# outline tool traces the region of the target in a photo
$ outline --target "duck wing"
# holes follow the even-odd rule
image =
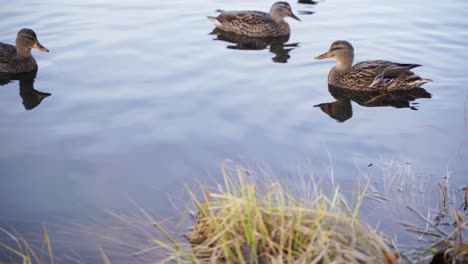
[[[16,47],[12,45],[0,42],[0,67],[4,64],[11,63],[12,60],[16,59],[17,55]]]
[[[363,87],[367,87],[371,89],[404,90],[416,88],[432,80],[424,79],[409,70],[413,69],[422,65],[416,64],[406,64],[380,60],[375,60],[373,61],[366,61],[358,63],[352,67],[352,71],[345,76],[345,80],[354,86]]]
[[[268,13],[257,11],[224,11],[220,10],[220,15],[216,18],[222,23],[237,23],[258,24],[267,22],[271,20],[271,19]]]
[[[275,33],[277,25],[273,21],[268,13],[257,11],[220,11],[221,13],[216,17],[207,17],[211,21],[219,28],[226,31],[255,36],[261,33],[263,35],[267,35]]]

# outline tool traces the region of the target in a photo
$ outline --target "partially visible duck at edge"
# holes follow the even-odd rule
[[[423,78],[409,70],[422,65],[416,64],[408,64],[396,63],[388,61],[380,60],[365,61],[352,65],[354,57],[354,51],[353,47],[349,42],[342,40],[338,40],[332,44],[328,52],[314,58],[318,60],[330,58],[335,58],[338,62],[330,71],[328,77],[328,84],[338,87],[359,90],[382,90],[386,91],[397,90],[408,90],[417,88],[431,81]]]
[[[284,19],[286,17],[290,17],[299,21],[302,21],[292,12],[290,4],[286,2],[275,2],[268,13],[257,11],[229,11],[217,10],[221,13],[216,17],[208,16],[208,19],[216,25],[216,27],[222,30],[242,35],[257,37],[276,37],[290,35],[290,28],[288,24]]]
[[[34,31],[30,29],[24,28],[18,32],[16,40],[16,46],[0,42],[0,73],[23,73],[28,72],[37,71],[38,67],[36,61],[32,55],[31,51],[32,47],[44,52],[49,52],[49,50],[40,44]]]

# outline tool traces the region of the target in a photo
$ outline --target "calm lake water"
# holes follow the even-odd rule
[[[290,3],[302,22],[288,19],[292,32],[287,44],[275,43],[265,49],[241,50],[248,46],[226,42],[209,33],[214,29],[205,16],[215,14],[215,9],[238,10],[268,10],[274,1],[181,0],[167,1],[57,1],[2,1],[0,12],[0,42],[14,43],[17,31],[25,26],[34,29],[40,41],[51,53],[32,51],[40,67],[34,83],[11,82],[0,87],[0,226],[16,226],[27,234],[44,223],[51,229],[105,217],[104,208],[127,212],[134,210],[131,198],[156,216],[171,216],[177,211],[167,198],[185,193],[184,185],[219,177],[220,161],[228,158],[251,164],[267,164],[285,179],[300,168],[311,167],[320,175],[330,166],[330,154],[338,181],[350,189],[361,165],[388,159],[411,163],[415,172],[434,182],[450,171],[455,184],[466,184],[468,172],[467,149],[454,135],[466,137],[465,106],[468,94],[468,52],[468,1],[453,0],[441,1],[361,1],[331,0],[310,4]],[[359,96],[330,93],[327,84],[327,74],[335,61],[313,61],[314,57],[328,50],[331,43],[339,39],[349,40],[355,47],[355,60],[380,59],[424,65],[414,71],[424,77],[433,79],[418,96],[408,95],[376,102],[371,107]],[[37,106],[27,111],[27,98],[39,93],[51,93]]]

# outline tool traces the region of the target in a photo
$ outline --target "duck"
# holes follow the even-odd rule
[[[258,11],[231,11],[217,10],[221,13],[216,17],[208,16],[209,20],[214,23],[217,28],[228,32],[232,32],[241,35],[256,37],[275,37],[286,36],[290,34],[290,28],[288,23],[283,19],[286,17],[290,17],[299,21],[301,21],[292,11],[289,3],[280,1],[273,4],[269,13]]]
[[[0,73],[24,73],[28,72],[37,71],[38,67],[36,61],[32,55],[31,50],[33,48],[37,49],[44,52],[49,52],[49,50],[40,44],[37,38],[36,33],[32,30],[27,28],[23,28],[18,32],[16,40],[16,46],[0,42]]]
[[[423,78],[409,70],[421,66],[418,64],[410,64],[398,63],[382,60],[370,60],[357,63],[353,66],[354,52],[354,47],[347,41],[343,40],[339,40],[332,43],[328,51],[314,58],[317,60],[332,58],[336,59],[337,63],[330,71],[328,77],[328,83],[333,86],[342,88],[365,91],[384,91],[407,90],[418,88],[432,80]]]

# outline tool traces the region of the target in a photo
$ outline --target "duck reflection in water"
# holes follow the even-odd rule
[[[353,90],[336,87],[329,84],[329,93],[337,100],[334,102],[326,103],[322,103],[314,106],[320,108],[323,112],[339,122],[343,122],[349,119],[353,116],[351,100],[362,106],[367,107],[384,107],[388,106],[398,108],[408,108],[412,110],[418,110],[418,104],[412,101],[421,98],[431,98],[431,94],[422,88],[417,88],[409,90],[391,91],[383,93],[377,91],[373,92]]]
[[[19,80],[19,95],[21,96],[23,105],[26,110],[31,110],[38,106],[45,98],[51,95],[51,93],[43,92],[34,89],[34,85],[36,74],[36,72],[30,72],[32,73],[10,74],[0,74],[0,85],[5,85],[14,81],[15,80]]]
[[[269,49],[270,52],[276,55],[276,56],[272,58],[273,61],[279,63],[286,63],[290,57],[289,52],[300,45],[297,43],[285,44],[289,39],[289,35],[282,36],[278,37],[255,37],[240,35],[235,33],[224,31],[216,28],[209,34],[217,36],[214,40],[219,40],[235,44],[236,45],[228,45],[227,48],[229,49],[244,50],[260,50]]]
[[[301,4],[305,4],[314,5],[318,4],[318,1],[310,0],[298,0],[298,3]]]

